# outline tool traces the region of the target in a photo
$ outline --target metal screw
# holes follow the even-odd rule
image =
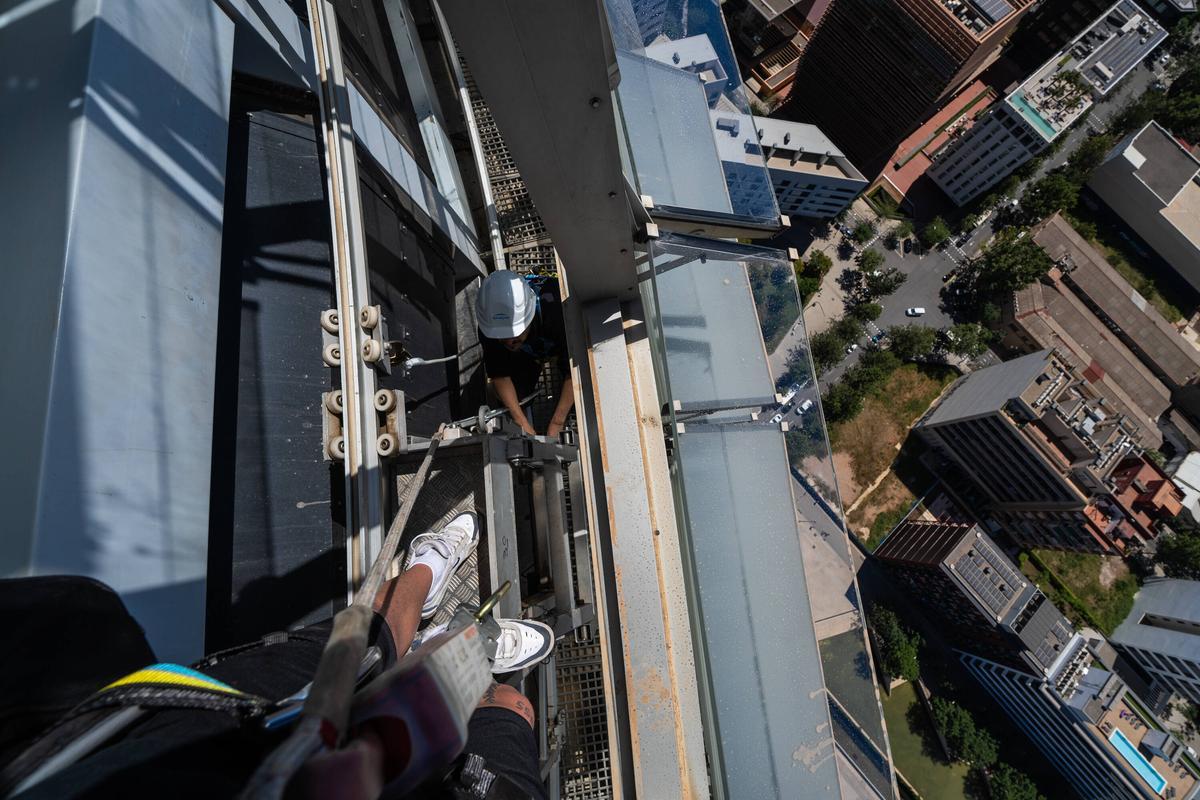
[[[601,101],[599,97],[593,97],[590,101],[591,108],[596,109],[600,107]]]

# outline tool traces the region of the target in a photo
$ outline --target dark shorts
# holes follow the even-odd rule
[[[0,652],[23,655],[0,664],[0,733],[7,734],[5,754],[11,759],[54,718],[108,683],[155,660],[139,628],[112,590],[96,582],[77,578],[0,580],[0,615],[19,622],[14,640],[0,643]],[[124,797],[218,798],[235,796],[266,753],[281,740],[281,734],[264,732],[254,724],[243,725],[227,713],[188,709],[152,710],[95,753],[19,796],[23,798]],[[200,671],[243,691],[272,700],[285,698],[311,681],[332,625],[331,620],[286,633],[272,634],[259,642],[213,655],[193,666]],[[516,713],[501,709],[480,709],[471,718],[467,751],[484,757],[488,771],[500,775],[532,797],[544,798],[538,767],[537,749],[530,726]],[[384,669],[396,662],[395,647],[387,623],[376,614],[369,643],[381,649]],[[75,647],[72,640],[86,644],[86,650]]]

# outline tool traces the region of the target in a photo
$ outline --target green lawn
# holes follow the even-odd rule
[[[946,764],[936,753],[936,739],[924,711],[920,706],[912,684],[906,683],[896,688],[890,695],[882,698],[893,759],[898,769],[914,786],[926,800],[962,800],[967,794],[968,768],[962,764]]]
[[[1109,635],[1122,622],[1132,608],[1134,596],[1138,589],[1137,579],[1118,557],[1038,549],[1033,552],[1061,581],[1087,612],[1102,634]],[[1031,560],[1023,564],[1023,569],[1034,578],[1060,610],[1074,621],[1088,623],[1076,610],[1071,598],[1059,587],[1053,586],[1049,576],[1044,574]],[[1102,570],[1108,568],[1108,578],[1101,581]]]

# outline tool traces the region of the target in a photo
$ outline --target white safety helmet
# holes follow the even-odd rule
[[[537,297],[528,283],[518,274],[509,270],[499,270],[488,276],[481,285],[476,300],[476,314],[479,327],[484,336],[493,339],[507,339],[517,337],[529,327],[537,313]]]

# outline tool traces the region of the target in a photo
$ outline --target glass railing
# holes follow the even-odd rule
[[[661,397],[670,425],[676,497],[683,533],[690,605],[699,660],[715,789],[723,797],[827,797],[868,795],[893,796],[887,740],[866,643],[850,551],[791,263],[782,252],[667,233],[647,243],[641,268],[644,304]]]
[[[680,213],[687,216],[721,214],[727,223],[739,221],[758,226],[778,224],[779,210],[718,0],[690,0],[684,3],[655,0],[604,0],[621,78],[616,94],[627,174],[641,195],[649,196],[660,214]]]

